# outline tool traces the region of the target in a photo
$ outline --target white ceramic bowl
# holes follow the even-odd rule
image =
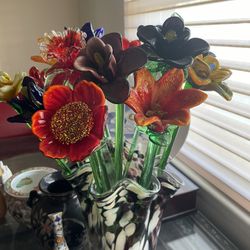
[[[47,175],[57,170],[47,167],[32,167],[34,168],[29,168],[18,172],[8,179],[5,184],[4,188],[6,195],[6,200],[8,212],[16,219],[18,223],[24,224],[28,227],[31,227],[30,216],[31,218],[31,208],[28,207],[26,203],[29,197],[30,191],[39,189],[39,183],[42,178]]]

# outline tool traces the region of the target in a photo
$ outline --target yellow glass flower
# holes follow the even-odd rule
[[[24,72],[20,72],[16,74],[15,75],[13,82],[10,77],[6,72],[0,71],[0,101],[9,101],[17,96],[20,91],[22,87],[22,81],[26,74]]]
[[[232,96],[232,91],[222,82],[227,79],[231,76],[232,72],[228,69],[220,66],[219,61],[212,55],[210,54],[206,56],[200,55],[195,58],[193,64],[188,68],[189,78],[189,79],[193,86],[194,87],[204,90],[213,90],[217,92],[227,100],[231,100]]]

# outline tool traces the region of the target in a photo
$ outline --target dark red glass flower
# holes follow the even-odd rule
[[[44,88],[45,78],[45,70],[39,71],[38,68],[37,69],[34,65],[33,67],[31,67],[29,71],[29,75],[35,82],[39,87]]]
[[[122,103],[129,97],[129,83],[126,78],[127,76],[141,67],[146,63],[147,59],[146,55],[143,50],[137,47],[131,47],[123,51],[121,35],[117,33],[111,33],[104,36],[100,39],[96,37],[91,38],[87,43],[85,48],[81,52],[74,65],[76,69],[83,72],[85,79],[86,77],[97,83],[102,89],[107,99],[113,103]]]

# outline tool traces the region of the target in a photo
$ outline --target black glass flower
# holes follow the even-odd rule
[[[35,82],[33,78],[27,76],[23,78],[22,84],[21,97],[19,98],[15,98],[11,100],[11,104],[18,110],[20,114],[16,115],[17,116],[10,117],[7,119],[9,122],[20,123],[30,123],[32,115],[38,110],[43,109],[43,96],[44,90],[38,86]]]
[[[102,89],[107,99],[113,103],[123,103],[128,98],[130,89],[129,84],[126,78],[130,74],[134,72],[145,64],[147,60],[146,55],[143,50],[137,47],[131,47],[123,51],[121,35],[117,33],[111,33],[102,37],[101,39],[96,37],[91,38],[87,43],[85,48],[80,52],[80,56],[76,60],[74,64],[75,68],[83,72],[83,78],[97,83]]]
[[[209,44],[205,41],[199,38],[194,38],[190,39],[190,32],[189,28],[185,27],[183,19],[179,16],[173,15],[164,22],[163,25],[154,26],[152,25],[143,26],[139,26],[137,30],[137,35],[140,40],[144,43],[141,47],[144,49],[147,54],[149,59],[153,61],[159,61],[167,63],[171,66],[179,68],[183,68],[191,64],[195,56],[209,52]]]

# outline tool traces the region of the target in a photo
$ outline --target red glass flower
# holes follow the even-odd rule
[[[43,37],[39,38],[38,41],[40,48],[40,55],[32,56],[31,59],[36,62],[42,63],[46,63],[53,66],[49,69],[45,71],[45,89],[52,85],[65,84],[65,85],[69,83],[73,85],[81,80],[80,76],[80,72],[74,69],[73,64],[75,60],[79,54],[81,49],[85,48],[86,44],[84,33],[80,29],[76,28],[65,28],[64,32],[56,32],[54,31],[50,34],[45,33]]]
[[[150,129],[156,132],[163,132],[169,124],[172,124],[180,126],[188,125],[190,121],[190,113],[189,109],[202,103],[207,97],[207,95],[201,91],[196,89],[182,89],[184,78],[184,73],[182,69],[173,68],[166,73],[156,82],[149,71],[144,67],[135,73],[135,88],[131,90],[130,96],[127,100],[126,103],[131,109],[135,111],[135,120],[138,126],[150,126]]]
[[[94,149],[98,146],[103,136],[106,109],[105,102],[105,96],[100,88],[91,82],[81,81],[75,87],[73,91],[68,87],[60,85],[50,87],[45,93],[43,100],[45,110],[40,110],[35,113],[32,118],[32,132],[41,139],[39,148],[43,152],[45,156],[53,158],[68,158],[72,161],[80,161],[89,156]]]
[[[56,32],[54,31],[50,34],[45,33],[44,37],[39,38],[38,41],[40,48],[40,56],[33,56],[30,58],[34,61],[42,63],[46,63],[51,65],[58,64],[62,67],[72,67],[73,64],[81,49],[84,48],[86,43],[84,37],[83,32],[78,29],[71,28],[67,28],[62,32]]]
[[[127,38],[123,37],[122,40],[122,44],[123,50],[125,50],[131,47],[137,47],[141,45],[141,44],[140,40],[135,40],[129,41]]]

